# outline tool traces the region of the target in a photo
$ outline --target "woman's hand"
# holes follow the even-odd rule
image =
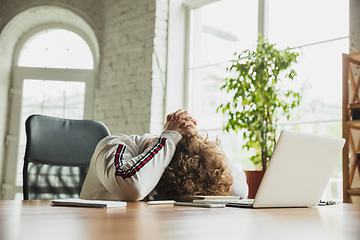
[[[183,111],[180,109],[176,111],[176,112],[168,114],[166,119],[166,123],[164,127],[164,130],[173,130],[178,132],[181,133],[182,129],[188,126],[192,127],[192,128],[196,129],[197,121],[193,118],[191,116],[187,111]]]

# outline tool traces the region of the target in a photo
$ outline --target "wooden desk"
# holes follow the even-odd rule
[[[214,239],[218,240],[227,239],[242,239],[246,240],[257,239],[284,239],[288,240],[299,239],[315,239],[360,240],[360,205],[342,204],[315,208],[259,209],[229,208],[214,209],[183,207],[168,205],[149,206],[144,202],[130,202],[126,208],[104,209],[61,207],[51,207],[49,201],[12,201],[2,200],[0,204],[0,240],[7,240],[23,239],[28,240],[34,239],[38,240],[49,239],[73,240],[142,239],[168,239],[172,240],[181,239]]]

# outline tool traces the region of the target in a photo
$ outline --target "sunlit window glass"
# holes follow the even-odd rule
[[[339,38],[348,37],[349,32],[349,8],[348,1],[340,0],[305,0],[299,1],[277,0],[268,0],[268,38],[270,42],[278,44],[276,45],[282,48],[287,46],[296,47]]]
[[[329,1],[325,0],[310,1],[312,0],[299,1],[271,0],[269,2],[268,37],[269,41],[282,48],[287,46],[292,47],[301,47],[299,61],[295,68],[298,74],[297,79],[300,86],[300,92],[302,99],[299,107],[292,114],[290,122],[283,121],[279,123],[279,129],[290,129],[330,136],[342,137],[342,129],[341,114],[342,108],[342,53],[347,53],[349,50],[348,28],[349,30],[349,10],[348,1],[336,0]],[[342,200],[342,161],[340,155],[339,160],[333,173],[324,195],[324,199]]]
[[[214,110],[219,103],[223,101],[225,94],[221,96],[217,94],[222,82],[223,77],[227,74],[226,69],[231,59],[233,59],[235,51],[241,51],[254,45],[257,37],[257,4],[255,0],[249,4],[249,1],[229,0],[224,0],[192,10],[191,15],[191,53],[189,70],[190,86],[192,90],[189,102],[192,110],[199,121],[199,125],[203,128],[210,128],[214,127],[218,128],[222,121]]]
[[[311,0],[299,1],[277,0],[266,0],[267,11],[264,17],[268,41],[280,49],[288,47],[294,48],[299,47],[301,54],[295,67],[298,74],[296,83],[290,82],[282,82],[282,86],[300,92],[302,99],[300,106],[291,113],[290,123],[287,119],[282,119],[277,123],[280,129],[290,129],[332,136],[341,137],[341,73],[341,54],[349,52],[349,8],[348,1],[338,0]],[[190,11],[190,39],[188,75],[189,79],[187,95],[189,109],[198,121],[199,128],[206,131],[211,137],[218,136],[222,141],[222,146],[230,160],[242,168],[248,170],[255,169],[248,158],[254,154],[240,148],[243,142],[241,133],[223,133],[222,126],[227,119],[220,113],[216,115],[216,109],[220,104],[230,101],[229,96],[223,91],[219,91],[223,79],[230,76],[226,69],[235,51],[240,52],[246,49],[254,49],[258,32],[258,10],[257,1],[232,1],[222,0]],[[330,182],[324,195],[325,199],[342,200],[341,155]]]
[[[233,0],[223,0],[191,10],[190,36],[189,83],[188,95],[189,109],[198,122],[199,129],[207,132],[210,137],[218,137],[221,139],[223,148],[226,152],[228,158],[232,161],[236,163],[240,162],[244,160],[242,165],[248,169],[253,167],[247,164],[247,160],[252,154],[240,148],[242,147],[243,141],[240,135],[232,133],[223,133],[222,126],[227,119],[224,115],[215,113],[217,108],[221,103],[229,101],[229,95],[224,91],[219,91],[224,79],[229,73],[225,70],[229,65],[229,61],[234,58],[235,51],[239,52],[252,47],[256,44],[257,34],[257,1]]]
[[[57,68],[82,69],[93,69],[93,58],[89,47],[85,41],[79,36],[73,32],[62,29],[48,29],[37,34],[32,37],[24,44],[19,57],[18,65],[24,67]]]

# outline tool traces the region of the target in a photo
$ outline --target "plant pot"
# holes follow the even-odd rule
[[[265,171],[261,170],[255,170],[253,171],[244,171],[246,175],[246,180],[249,188],[248,199],[254,199],[258,189],[263,177]]]

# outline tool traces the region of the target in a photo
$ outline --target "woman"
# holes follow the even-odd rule
[[[182,138],[177,145],[175,153],[170,163],[165,170],[156,188],[156,192],[159,198],[177,198],[190,195],[219,195],[217,196],[235,195],[244,198],[247,196],[247,186],[244,179],[238,170],[232,167],[231,163],[227,161],[225,154],[221,151],[219,142],[213,142],[201,136],[197,130],[187,126],[182,133]]]
[[[152,136],[148,134],[141,136],[134,135],[128,136],[122,134],[109,136],[99,142],[92,157],[88,173],[79,198],[88,199],[117,200],[130,200],[135,201],[154,196],[163,194],[162,198],[172,195],[191,195],[197,194],[208,195],[235,195],[245,198],[247,194],[247,186],[244,178],[238,170],[226,162],[225,156],[220,150],[217,145],[201,137],[196,130],[196,122],[187,111],[179,110],[168,115],[164,129],[160,136]],[[182,192],[174,192],[173,187],[180,189],[178,185],[168,184],[174,181],[184,186]],[[204,176],[197,175],[193,170],[197,165]],[[184,174],[189,175],[191,172],[191,184],[188,179],[184,179]],[[178,151],[176,145],[181,141]],[[205,179],[210,175],[209,182]],[[198,165],[194,164],[198,158]],[[193,166],[191,169],[184,166]],[[185,180],[186,184],[181,184]],[[186,147],[192,141],[194,142]]]

